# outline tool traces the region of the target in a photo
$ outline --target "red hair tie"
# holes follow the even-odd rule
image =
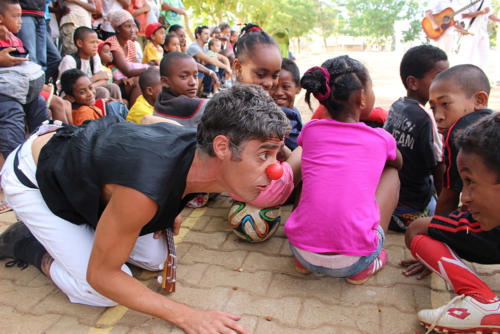
[[[263,31],[262,28],[259,27],[259,26],[255,26],[247,30],[248,32],[259,31]]]
[[[329,84],[330,80],[330,75],[328,71],[324,68],[323,67],[315,66],[306,71],[306,73],[312,72],[313,71],[317,69],[321,71],[325,80],[326,92],[324,93],[317,92],[313,93],[313,94],[317,100],[321,102],[326,100],[329,99],[331,91],[330,88]]]

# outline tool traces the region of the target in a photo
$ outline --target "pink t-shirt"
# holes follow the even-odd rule
[[[380,215],[375,196],[377,186],[386,161],[396,159],[396,143],[392,135],[380,128],[374,129],[362,123],[343,123],[330,119],[312,120],[304,126],[298,138],[298,144],[303,147],[302,160],[302,174],[303,184],[300,202],[286,222],[285,231],[290,242],[297,248],[317,253],[334,252],[347,255],[366,256],[376,250],[378,245],[378,236],[376,232],[379,224]]]

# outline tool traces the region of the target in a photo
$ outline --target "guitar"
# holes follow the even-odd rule
[[[444,33],[447,29],[455,25],[456,23],[453,18],[458,14],[462,12],[481,1],[482,0],[476,0],[468,5],[456,11],[449,7],[436,14],[432,14],[432,16],[437,23],[437,27],[435,27],[432,21],[427,16],[423,18],[422,22],[421,22],[423,30],[429,39],[436,40],[440,38]]]
[[[168,255],[166,260],[164,264],[163,272],[162,276],[158,276],[158,281],[161,283],[162,287],[166,293],[170,294],[175,292],[176,274],[176,255],[172,229],[168,228],[165,230],[166,240],[167,238]]]

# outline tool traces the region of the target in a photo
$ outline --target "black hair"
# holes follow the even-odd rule
[[[162,45],[167,46],[168,46],[169,43],[171,39],[175,38],[179,38],[178,37],[175,33],[168,33],[167,35],[166,33],[164,44]]]
[[[197,26],[195,29],[195,38],[197,38],[197,35],[201,35],[202,31],[205,29],[209,29],[208,26],[204,25],[200,25],[202,26]]]
[[[174,33],[181,29],[185,29],[180,25],[176,24],[169,26],[167,32],[169,32],[170,34],[170,32]]]
[[[96,34],[96,32],[90,28],[89,28],[85,26],[81,26],[76,29],[75,30],[73,36],[73,40],[76,47],[77,43],[75,43],[79,40],[83,41],[85,38],[91,34]]]
[[[212,46],[216,41],[220,41],[220,40],[215,38],[211,38],[208,43],[208,48],[210,49]]]
[[[135,17],[133,19],[135,24],[137,27],[140,32],[140,30],[141,28],[139,20]]]
[[[444,80],[452,82],[461,88],[468,97],[472,97],[476,92],[483,91],[490,95],[490,84],[488,78],[481,68],[471,64],[455,65],[437,75],[433,82],[436,82],[440,80]]]
[[[222,31],[229,28],[230,29],[231,29],[230,25],[227,23],[220,23],[222,24],[218,24],[220,25],[218,26],[221,31]]]
[[[169,52],[165,54],[160,64],[160,72],[161,76],[168,76],[171,68],[175,65],[178,59],[190,59],[195,60],[190,56],[184,53],[175,51],[177,52]]]
[[[289,72],[292,74],[293,80],[298,87],[300,84],[300,71],[298,67],[294,61],[287,58],[283,58],[282,61],[281,69]]]
[[[0,3],[0,15],[4,15],[7,10],[8,6],[13,5],[19,5],[19,0],[1,0]]]
[[[234,50],[235,58],[239,59],[240,63],[248,53],[253,51],[256,45],[261,44],[273,45],[279,49],[277,42],[268,34],[264,31],[257,25],[251,24],[253,23],[248,23],[242,28],[239,36],[237,41],[234,46]]]
[[[61,83],[61,87],[63,91],[66,95],[73,96],[73,87],[76,82],[80,77],[87,76],[84,72],[78,69],[74,68],[65,71],[62,73],[60,81]]]
[[[400,66],[400,76],[404,86],[407,90],[407,77],[412,76],[421,79],[425,76],[425,74],[432,70],[437,62],[442,61],[447,61],[448,59],[446,53],[439,48],[429,45],[420,45],[409,49],[403,56]]]
[[[494,113],[483,118],[466,128],[458,134],[456,141],[458,148],[469,153],[474,153],[480,156],[485,164],[489,169],[493,170],[498,174],[499,178],[497,182],[500,182],[500,151],[498,144],[500,141],[500,113]]]
[[[158,70],[151,68],[149,68],[140,74],[138,82],[142,92],[148,87],[154,86],[155,80],[156,82],[159,76],[160,78],[160,74]]]
[[[353,92],[364,88],[369,80],[369,75],[367,70],[362,63],[346,55],[326,60],[321,66],[328,71],[330,77],[328,82],[326,82],[324,73],[320,69],[316,68],[309,71],[304,74],[301,80],[301,84],[302,88],[306,89],[306,95],[305,100],[311,109],[310,98],[310,94],[326,94],[329,89],[325,86],[328,84],[330,88],[330,96],[325,100],[319,102],[326,107],[330,115],[333,117],[335,112],[342,111],[350,96]]]

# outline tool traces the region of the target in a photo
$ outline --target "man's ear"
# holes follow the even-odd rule
[[[214,139],[212,143],[215,156],[222,160],[229,159],[231,158],[232,150],[231,151],[231,146],[229,138],[223,135],[219,135],[214,138]]]
[[[476,92],[473,97],[474,101],[474,108],[475,110],[479,110],[487,108],[488,104],[488,100],[489,98],[488,94],[484,91],[478,91],[480,92]]]
[[[161,76],[160,80],[163,87],[170,88],[171,86],[169,80],[170,79],[166,76]]]
[[[419,79],[411,75],[406,78],[406,85],[408,89],[414,91],[418,90]]]

